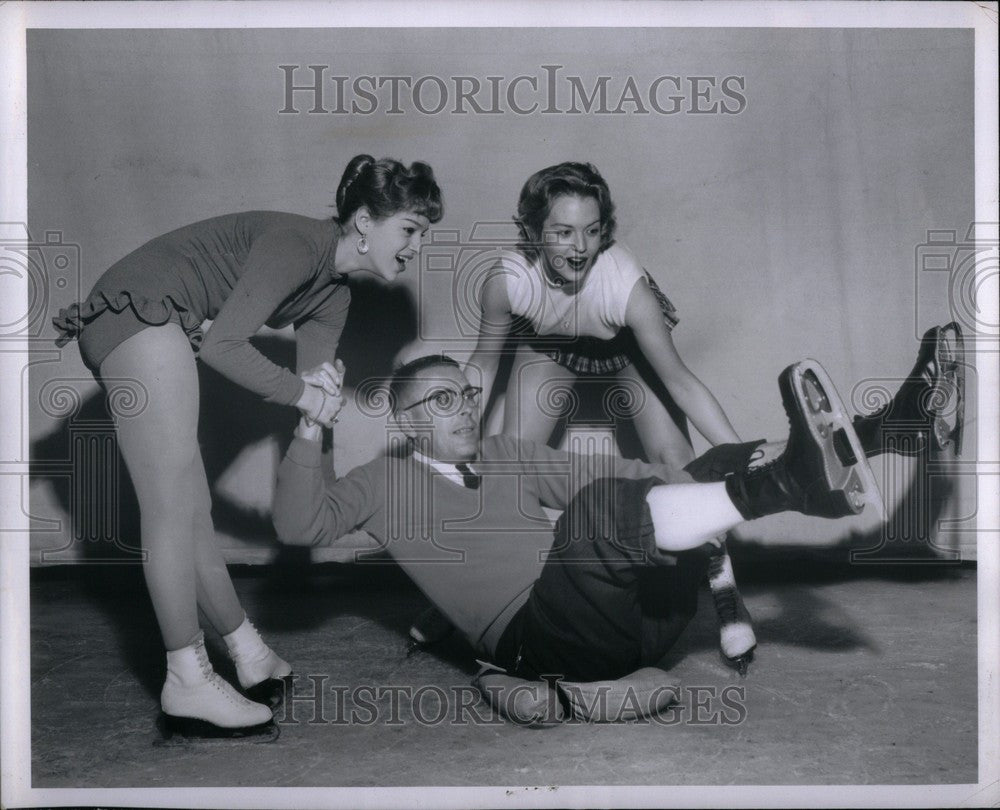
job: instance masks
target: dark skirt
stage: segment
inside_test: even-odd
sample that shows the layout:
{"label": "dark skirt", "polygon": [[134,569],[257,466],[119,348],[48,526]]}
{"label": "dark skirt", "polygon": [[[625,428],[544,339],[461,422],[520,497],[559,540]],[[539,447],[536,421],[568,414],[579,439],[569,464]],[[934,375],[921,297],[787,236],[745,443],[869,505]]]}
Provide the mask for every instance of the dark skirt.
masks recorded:
{"label": "dark skirt", "polygon": [[[629,329],[622,329],[613,339],[607,340],[586,336],[566,339],[560,336],[538,336],[526,321],[522,321],[515,329],[516,333],[533,349],[578,374],[589,376],[610,376],[630,365],[635,349],[634,339]],[[661,290],[650,275],[646,272],[646,279],[659,305],[668,328],[672,330],[679,320],[674,306]]]}

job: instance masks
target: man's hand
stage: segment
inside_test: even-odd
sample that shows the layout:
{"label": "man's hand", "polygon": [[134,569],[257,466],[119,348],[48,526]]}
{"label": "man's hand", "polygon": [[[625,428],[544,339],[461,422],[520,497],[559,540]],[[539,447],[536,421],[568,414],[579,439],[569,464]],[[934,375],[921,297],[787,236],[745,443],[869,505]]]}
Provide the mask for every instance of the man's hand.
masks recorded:
{"label": "man's hand", "polygon": [[321,388],[330,396],[340,396],[346,369],[343,362],[338,358],[333,363],[325,362],[316,368],[305,371],[299,376],[307,383]]}
{"label": "man's hand", "polygon": [[337,417],[343,406],[342,386],[346,370],[342,360],[336,359],[333,363],[325,362],[319,366],[302,373],[300,377],[306,383],[306,388],[296,406],[304,413],[300,425],[305,434],[297,428],[296,435],[309,439],[314,433],[313,428],[330,427],[337,421]]}
{"label": "man's hand", "polygon": [[294,437],[317,442],[322,441],[322,428],[320,424],[311,420],[303,414],[294,431]]}

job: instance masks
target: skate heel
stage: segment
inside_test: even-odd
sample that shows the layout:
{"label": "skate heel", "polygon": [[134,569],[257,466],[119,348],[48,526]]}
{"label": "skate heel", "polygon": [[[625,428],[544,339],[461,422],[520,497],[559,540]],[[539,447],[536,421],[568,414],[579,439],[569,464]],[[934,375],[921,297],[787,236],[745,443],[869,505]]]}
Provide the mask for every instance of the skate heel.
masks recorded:
{"label": "skate heel", "polygon": [[[746,678],[750,667],[754,660],[756,647],[756,639],[752,631],[746,632],[748,628],[740,626],[735,626],[728,628],[724,628],[721,633],[722,639],[719,652],[724,663],[739,674],[741,678]],[[727,646],[748,648],[746,652],[736,655],[727,655],[725,651]]]}
{"label": "skate heel", "polygon": [[832,506],[844,508],[855,514],[860,513],[866,504],[870,504],[884,521],[886,513],[883,499],[847,412],[833,382],[820,364],[816,360],[807,359],[788,368],[778,380],[786,410],[793,409],[798,413],[815,443],[823,449],[823,470],[825,491],[812,497]]}
{"label": "skate heel", "polygon": [[279,678],[275,677],[269,678],[244,690],[244,694],[251,701],[265,705],[274,711],[285,702],[286,696],[292,692],[294,679],[294,675],[290,674]]}

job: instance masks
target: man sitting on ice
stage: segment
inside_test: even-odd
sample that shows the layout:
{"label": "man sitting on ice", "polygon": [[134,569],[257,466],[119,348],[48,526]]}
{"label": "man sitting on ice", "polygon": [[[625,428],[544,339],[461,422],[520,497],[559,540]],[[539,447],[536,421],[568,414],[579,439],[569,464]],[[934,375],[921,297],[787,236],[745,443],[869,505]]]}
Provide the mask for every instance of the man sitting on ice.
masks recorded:
{"label": "man sitting on ice", "polygon": [[[953,324],[927,333],[916,369],[890,404],[873,416],[850,418],[825,370],[813,360],[791,365],[778,381],[790,428],[786,444],[766,445],[762,441],[714,447],[680,473],[663,466],[602,456],[578,456],[507,436],[479,437],[479,393],[453,359],[442,355],[419,358],[398,369],[389,388],[401,452],[389,452],[326,485],[321,468],[321,429],[302,420],[279,470],[273,517],[283,542],[331,545],[360,527],[370,535],[372,551],[386,551],[491,667],[478,681],[491,700],[523,681],[562,679],[567,708],[581,710],[581,685],[622,679],[649,684],[650,668],[665,655],[693,616],[708,560],[706,544],[743,522],[786,510],[833,519],[859,513],[867,502],[882,510],[881,498],[866,459],[891,447],[913,452],[959,440],[961,425],[961,333]],[[522,723],[560,718],[564,709],[545,687],[526,697],[497,707]],[[563,511],[553,528],[542,507]],[[696,484],[692,478],[721,480]]]}

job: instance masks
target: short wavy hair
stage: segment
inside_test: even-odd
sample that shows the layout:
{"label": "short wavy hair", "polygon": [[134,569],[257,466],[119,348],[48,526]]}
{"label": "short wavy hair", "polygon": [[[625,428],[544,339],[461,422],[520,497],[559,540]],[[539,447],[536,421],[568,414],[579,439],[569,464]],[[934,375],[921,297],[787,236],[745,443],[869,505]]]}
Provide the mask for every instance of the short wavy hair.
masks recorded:
{"label": "short wavy hair", "polygon": [[600,252],[613,245],[616,226],[615,209],[607,183],[595,167],[591,163],[565,162],[539,170],[526,181],[520,193],[515,221],[520,231],[519,249],[529,258],[536,259],[542,240],[542,228],[555,200],[559,197],[568,195],[594,199],[598,204],[601,226]]}

